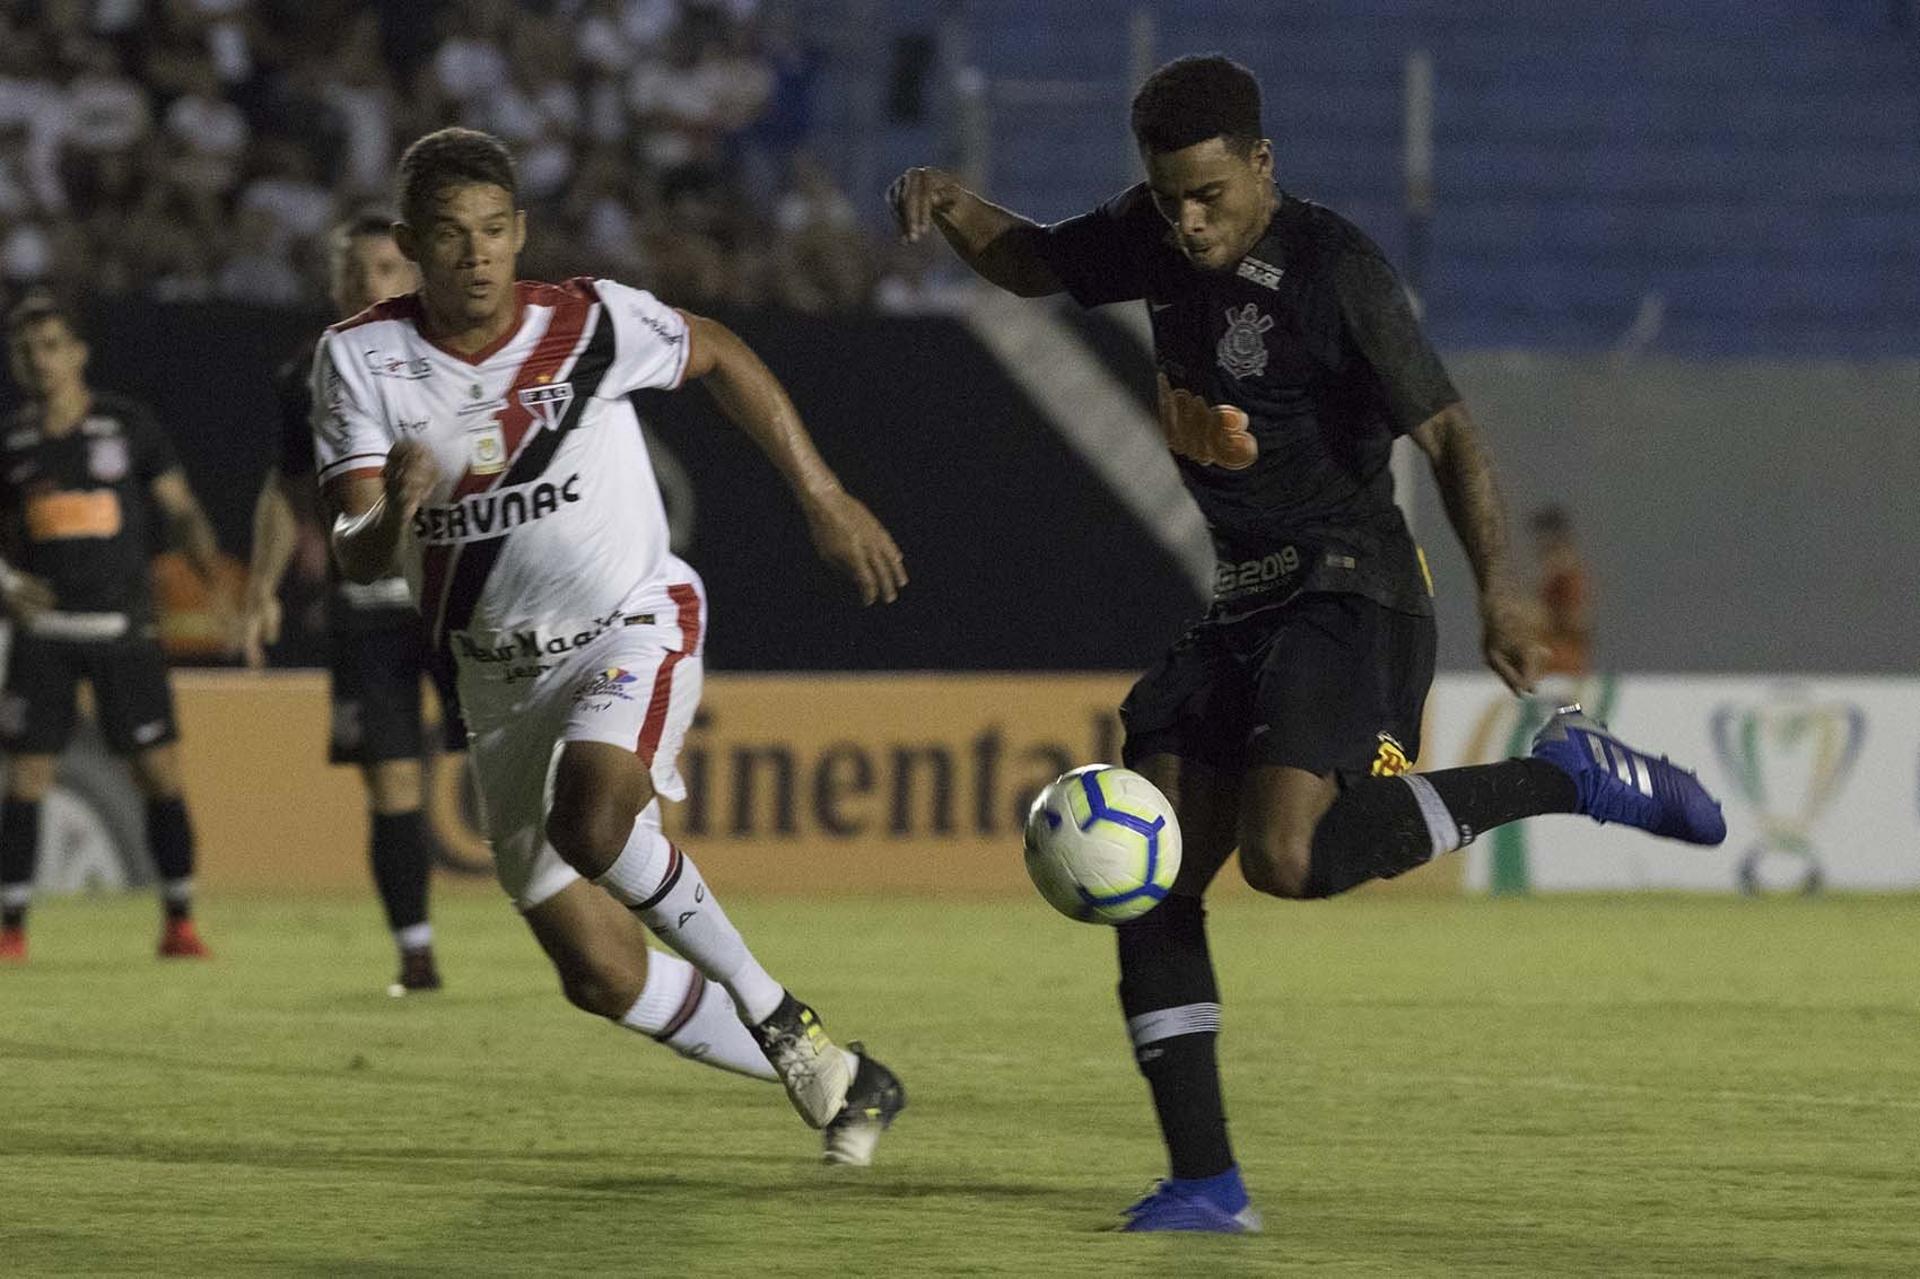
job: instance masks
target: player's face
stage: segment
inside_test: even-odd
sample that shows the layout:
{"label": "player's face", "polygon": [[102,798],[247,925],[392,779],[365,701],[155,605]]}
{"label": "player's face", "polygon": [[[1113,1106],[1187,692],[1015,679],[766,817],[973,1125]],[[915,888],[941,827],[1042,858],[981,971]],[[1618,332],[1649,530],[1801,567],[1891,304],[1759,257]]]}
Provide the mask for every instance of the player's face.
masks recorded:
{"label": "player's face", "polygon": [[46,396],[66,389],[81,382],[87,359],[87,347],[71,330],[63,319],[53,317],[29,324],[14,334],[10,343],[10,362],[15,381],[31,396]]}
{"label": "player's face", "polygon": [[477,183],[447,187],[439,192],[425,225],[405,228],[401,246],[418,265],[430,309],[440,315],[460,318],[472,324],[483,324],[512,309],[516,258],[525,241],[525,215],[515,210],[511,194],[498,185]]}
{"label": "player's face", "polygon": [[338,312],[343,318],[355,315],[383,299],[411,292],[419,285],[419,274],[390,235],[368,234],[352,237],[335,255],[332,262],[330,294]]}
{"label": "player's face", "polygon": [[1272,212],[1272,149],[1264,139],[1243,155],[1224,138],[1217,137],[1174,152],[1142,151],[1150,189],[1157,208],[1174,230],[1175,243],[1194,265],[1204,270],[1230,270],[1263,235]]}

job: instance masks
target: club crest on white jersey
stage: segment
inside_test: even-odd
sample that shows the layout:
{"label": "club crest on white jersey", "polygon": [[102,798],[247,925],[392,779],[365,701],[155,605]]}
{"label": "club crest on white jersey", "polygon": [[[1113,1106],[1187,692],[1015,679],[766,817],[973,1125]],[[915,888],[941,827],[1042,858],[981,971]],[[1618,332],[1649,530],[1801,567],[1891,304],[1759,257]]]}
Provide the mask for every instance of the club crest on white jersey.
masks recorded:
{"label": "club crest on white jersey", "polygon": [[439,641],[454,631],[502,631],[604,614],[650,582],[674,579],[686,571],[668,552],[666,518],[629,396],[634,391],[677,386],[691,350],[686,318],[646,292],[610,281],[578,279],[560,285],[518,284],[518,324],[490,349],[470,354],[443,349],[426,336],[418,295],[389,300],[329,331],[316,356],[314,430],[322,484],[380,472],[390,448],[404,437],[426,447],[440,476],[415,517],[401,554],[417,602]]}

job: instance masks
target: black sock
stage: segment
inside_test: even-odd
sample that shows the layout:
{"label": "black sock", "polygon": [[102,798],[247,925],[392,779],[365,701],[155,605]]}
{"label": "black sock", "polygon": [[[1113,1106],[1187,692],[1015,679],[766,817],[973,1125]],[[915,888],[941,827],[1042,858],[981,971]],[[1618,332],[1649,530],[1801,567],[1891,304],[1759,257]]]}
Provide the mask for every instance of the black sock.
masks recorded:
{"label": "black sock", "polygon": [[430,870],[430,859],[421,811],[390,814],[372,813],[370,849],[372,872],[390,929],[396,932],[426,921]]}
{"label": "black sock", "polygon": [[1221,1174],[1233,1165],[1215,1053],[1219,1024],[1219,996],[1205,936],[1205,912],[1198,898],[1172,896],[1147,914],[1116,928],[1121,972],[1119,994],[1139,1068],[1148,1082],[1175,1178],[1199,1178]]}
{"label": "black sock", "polygon": [[1364,779],[1347,789],[1330,808],[1314,831],[1309,875],[1304,896],[1317,898],[1338,894],[1373,879],[1392,877],[1472,842],[1481,832],[1530,816],[1575,811],[1577,795],[1572,779],[1545,760],[1525,758],[1427,773]]}
{"label": "black sock", "polygon": [[167,917],[175,920],[189,918],[192,906],[192,879],[195,861],[194,838],[185,803],[181,798],[150,799],[147,804],[147,833],[150,853],[160,882],[162,898]]}
{"label": "black sock", "polygon": [[40,802],[7,798],[0,802],[0,926],[14,928],[23,926],[36,873],[41,809]]}

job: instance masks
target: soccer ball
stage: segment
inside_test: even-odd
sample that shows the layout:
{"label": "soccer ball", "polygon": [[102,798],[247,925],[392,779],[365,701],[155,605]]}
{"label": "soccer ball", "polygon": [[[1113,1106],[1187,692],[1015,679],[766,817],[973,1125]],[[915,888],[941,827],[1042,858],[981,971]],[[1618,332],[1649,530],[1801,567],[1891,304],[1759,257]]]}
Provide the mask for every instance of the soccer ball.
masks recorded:
{"label": "soccer ball", "polygon": [[1095,764],[1069,771],[1050,784],[1032,802],[1025,828],[1025,865],[1041,896],[1065,915],[1080,922],[1117,924],[1144,914],[1166,897],[1180,869],[1181,833],[1170,802],[1149,780],[1127,769]]}

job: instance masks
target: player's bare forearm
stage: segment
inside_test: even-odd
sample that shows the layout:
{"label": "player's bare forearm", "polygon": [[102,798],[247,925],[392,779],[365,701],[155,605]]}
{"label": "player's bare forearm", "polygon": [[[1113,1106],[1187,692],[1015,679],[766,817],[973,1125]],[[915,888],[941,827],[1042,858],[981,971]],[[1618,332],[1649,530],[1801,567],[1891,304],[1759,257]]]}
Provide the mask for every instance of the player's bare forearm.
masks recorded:
{"label": "player's bare forearm", "polygon": [[378,478],[357,476],[336,482],[328,494],[337,513],[329,534],[330,548],[343,576],[357,583],[371,583],[388,574],[406,524],[398,505],[388,499]]}
{"label": "player's bare forearm", "polygon": [[286,491],[287,482],[277,469],[270,473],[256,501],[253,523],[253,547],[249,566],[247,591],[250,599],[270,598],[276,594],[293,556],[298,530],[292,504]]}
{"label": "player's bare forearm", "polygon": [[725,326],[697,315],[687,315],[691,348],[685,375],[703,380],[723,412],[753,439],[784,477],[800,503],[819,554],[856,581],[864,602],[893,601],[907,580],[900,551],[888,532],[864,505],[848,494],[818,451],[785,390],[757,355]]}
{"label": "player's bare forearm", "polygon": [[776,467],[802,504],[841,491],[841,483],[818,452],[795,407],[776,377],[744,341],[721,323],[690,313],[687,317],[692,345],[686,377],[701,380],[726,416],[748,434]]}
{"label": "player's bare forearm", "polygon": [[210,586],[217,582],[220,562],[217,538],[211,524],[202,512],[196,510],[177,524],[177,535],[181,549],[203,582]]}
{"label": "player's bare forearm", "polygon": [[219,563],[218,541],[211,524],[194,496],[183,471],[174,468],[155,478],[152,483],[152,493],[167,522],[169,543],[184,554],[203,581],[211,586],[216,580]]}
{"label": "player's bare forearm", "polygon": [[929,229],[937,228],[960,259],[981,278],[1016,296],[1037,297],[1060,293],[1064,288],[1037,248],[1045,230],[1025,217],[994,204],[960,184],[952,175],[932,167],[909,170],[895,182],[887,195],[902,237],[908,243],[920,241]]}
{"label": "player's bare forearm", "polygon": [[422,444],[409,440],[393,445],[379,475],[354,474],[337,478],[326,490],[326,496],[336,514],[329,535],[330,547],[343,576],[365,585],[389,574],[407,526],[439,479],[438,466]]}
{"label": "player's bare forearm", "polygon": [[384,496],[375,496],[370,505],[356,514],[343,509],[333,525],[330,542],[334,557],[343,576],[354,582],[365,584],[376,581],[386,575],[396,553],[406,521],[398,516],[398,508]]}
{"label": "player's bare forearm", "polygon": [[1512,587],[1504,507],[1490,462],[1480,442],[1478,431],[1464,405],[1456,403],[1442,410],[1413,431],[1414,438],[1429,457],[1448,519],[1470,562],[1482,600]]}
{"label": "player's bare forearm", "polygon": [[1483,651],[1489,665],[1515,693],[1530,692],[1546,651],[1537,636],[1537,627],[1515,587],[1510,568],[1504,508],[1490,462],[1480,442],[1478,432],[1464,405],[1457,403],[1440,411],[1414,430],[1413,437],[1430,459],[1448,518],[1465,551],[1476,579],[1483,630]]}

